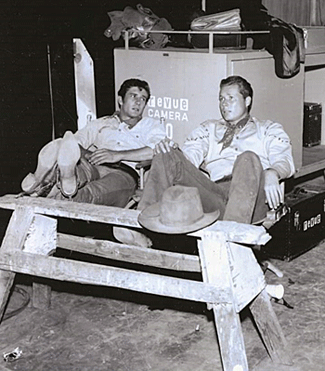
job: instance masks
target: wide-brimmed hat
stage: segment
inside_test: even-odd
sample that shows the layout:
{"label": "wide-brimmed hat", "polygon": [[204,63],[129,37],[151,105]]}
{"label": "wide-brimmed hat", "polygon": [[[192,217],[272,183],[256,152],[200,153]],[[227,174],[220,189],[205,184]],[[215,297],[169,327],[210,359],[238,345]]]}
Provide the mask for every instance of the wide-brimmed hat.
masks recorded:
{"label": "wide-brimmed hat", "polygon": [[139,223],[148,229],[157,232],[164,233],[177,234],[193,232],[202,228],[206,227],[216,221],[220,214],[220,210],[216,210],[210,213],[204,213],[198,189],[194,187],[189,187],[177,185],[169,188],[164,192],[161,201],[148,207],[141,212],[138,218]]}

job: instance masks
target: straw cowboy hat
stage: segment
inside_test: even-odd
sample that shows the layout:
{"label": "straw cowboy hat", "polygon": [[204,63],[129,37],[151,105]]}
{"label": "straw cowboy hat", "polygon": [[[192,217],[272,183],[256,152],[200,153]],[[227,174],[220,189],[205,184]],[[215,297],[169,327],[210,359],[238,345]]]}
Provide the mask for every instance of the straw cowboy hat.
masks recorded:
{"label": "straw cowboy hat", "polygon": [[188,187],[177,185],[169,188],[164,192],[161,201],[149,206],[141,212],[138,218],[139,223],[149,230],[162,233],[179,234],[193,232],[209,225],[216,221],[220,214],[219,210],[209,213],[204,213],[198,189],[193,187]]}

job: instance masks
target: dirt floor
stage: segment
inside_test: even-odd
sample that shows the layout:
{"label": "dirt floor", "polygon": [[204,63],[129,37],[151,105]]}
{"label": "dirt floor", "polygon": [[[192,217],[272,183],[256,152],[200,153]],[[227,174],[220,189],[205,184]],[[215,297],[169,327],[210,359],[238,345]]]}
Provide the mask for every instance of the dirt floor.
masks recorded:
{"label": "dirt floor", "polygon": [[[17,274],[15,287],[6,310],[6,318],[0,326],[0,370],[39,371],[87,371],[171,371],[211,371],[222,370],[215,328],[211,312],[207,310],[205,305],[186,301],[174,300],[122,290],[48,281],[52,287],[52,301],[50,310],[34,309],[30,303],[19,313],[14,312],[21,307],[31,293],[31,278]],[[290,366],[276,365],[271,362],[248,312],[244,309],[241,313],[242,327],[250,370],[261,371],[320,371],[324,369],[325,359],[325,275],[324,254],[325,242],[290,262],[274,261],[284,273],[284,278],[279,278],[267,270],[266,277],[268,283],[282,283],[285,288],[285,300],[293,309],[274,302],[273,305],[289,344],[288,351],[292,356],[294,364]],[[18,347],[22,352],[21,357],[11,362],[4,362],[3,354],[14,351]]]}

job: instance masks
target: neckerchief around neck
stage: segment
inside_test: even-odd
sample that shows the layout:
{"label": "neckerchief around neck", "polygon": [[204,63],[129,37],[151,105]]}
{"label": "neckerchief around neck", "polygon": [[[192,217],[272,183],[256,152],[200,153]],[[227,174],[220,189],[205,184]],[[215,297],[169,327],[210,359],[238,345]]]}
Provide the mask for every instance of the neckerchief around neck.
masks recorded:
{"label": "neckerchief around neck", "polygon": [[220,153],[226,148],[229,147],[233,139],[235,134],[239,132],[246,124],[248,121],[250,117],[248,114],[247,116],[240,120],[236,125],[232,125],[228,122],[226,122],[227,128],[225,132],[223,138],[217,143],[223,143]]}

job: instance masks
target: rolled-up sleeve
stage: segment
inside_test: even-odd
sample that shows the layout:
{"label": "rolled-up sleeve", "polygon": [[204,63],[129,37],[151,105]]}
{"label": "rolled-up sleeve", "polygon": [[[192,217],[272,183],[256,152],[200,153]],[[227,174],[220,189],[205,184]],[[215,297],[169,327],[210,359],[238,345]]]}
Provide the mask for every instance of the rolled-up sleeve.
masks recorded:
{"label": "rolled-up sleeve", "polygon": [[292,147],[291,142],[289,137],[284,130],[281,124],[277,123],[269,122],[265,129],[265,140],[264,144],[265,148],[271,168],[275,169],[278,173],[281,179],[287,178],[291,176],[295,173],[295,167],[293,158],[292,153]]}

